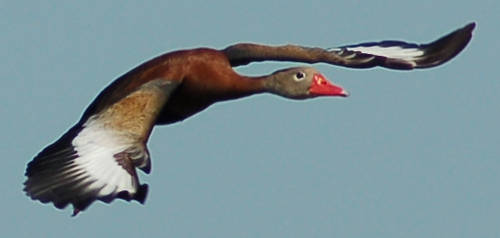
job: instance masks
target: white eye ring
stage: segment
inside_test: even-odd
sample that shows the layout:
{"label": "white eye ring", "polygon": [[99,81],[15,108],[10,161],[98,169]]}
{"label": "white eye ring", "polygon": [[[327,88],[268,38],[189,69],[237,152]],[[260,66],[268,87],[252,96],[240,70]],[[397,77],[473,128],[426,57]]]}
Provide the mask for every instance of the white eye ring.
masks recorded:
{"label": "white eye ring", "polygon": [[300,81],[306,78],[306,74],[300,71],[298,72],[294,75],[295,82],[296,81]]}

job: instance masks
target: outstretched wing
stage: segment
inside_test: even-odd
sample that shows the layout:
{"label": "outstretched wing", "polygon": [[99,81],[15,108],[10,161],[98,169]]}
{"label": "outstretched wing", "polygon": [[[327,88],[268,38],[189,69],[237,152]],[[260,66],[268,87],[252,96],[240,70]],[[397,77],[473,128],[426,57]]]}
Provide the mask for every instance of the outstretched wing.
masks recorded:
{"label": "outstretched wing", "polygon": [[[44,149],[29,163],[25,174],[28,178],[24,189],[28,196],[43,203],[53,202],[56,207],[62,209],[69,204],[73,205],[75,215],[80,211],[86,209],[94,200],[99,200],[109,203],[117,197],[128,201],[135,200],[144,203],[147,192],[147,185],[141,185],[136,174],[136,166],[149,174],[150,168],[150,161],[146,143],[158,114],[172,92],[180,82],[155,79],[144,84],[119,100],[101,110],[96,114],[90,115],[84,114],[83,119],[58,140]],[[90,106],[91,108],[99,102],[101,95]]]}
{"label": "outstretched wing", "polygon": [[297,46],[293,45],[279,46],[269,46],[245,43],[230,46],[223,50],[230,62],[232,66],[239,66],[255,62],[272,60],[277,61],[292,61],[308,63],[317,63],[321,62],[336,65],[354,68],[366,68],[378,66],[394,69],[408,69],[433,67],[441,64],[449,60],[458,54],[467,45],[471,38],[475,23],[470,23],[464,27],[453,32],[433,42],[426,44],[417,44],[400,41],[387,41],[358,44],[326,49]]}

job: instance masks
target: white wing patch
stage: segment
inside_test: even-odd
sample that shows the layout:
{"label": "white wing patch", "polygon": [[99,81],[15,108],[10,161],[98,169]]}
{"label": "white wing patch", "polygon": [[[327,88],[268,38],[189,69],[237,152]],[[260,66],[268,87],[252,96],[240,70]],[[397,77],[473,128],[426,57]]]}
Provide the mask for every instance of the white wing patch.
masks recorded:
{"label": "white wing patch", "polygon": [[413,61],[425,55],[425,51],[423,47],[419,45],[415,44],[408,43],[400,41],[384,41],[380,42],[376,42],[364,43],[356,45],[352,45],[333,48],[327,50],[335,52],[342,54],[344,54],[343,58],[351,58],[356,56],[356,53],[368,54],[369,55],[386,57],[387,58],[403,60],[408,61]]}
{"label": "white wing patch", "polygon": [[419,62],[425,59],[427,52],[425,46],[398,41],[384,41],[380,42],[372,42],[326,49],[329,51],[339,56],[347,62],[343,63],[352,67],[366,67],[381,66],[398,69],[411,69],[418,66]]}
{"label": "white wing patch", "polygon": [[344,48],[350,51],[358,51],[362,53],[385,57],[389,58],[400,59],[408,61],[412,61],[420,56],[424,55],[425,52],[418,48],[405,48],[398,46],[382,47],[384,46],[375,45],[373,46],[366,46],[348,47]]}
{"label": "white wing patch", "polygon": [[86,190],[100,189],[98,196],[100,197],[105,196],[123,191],[127,191],[129,194],[133,194],[137,191],[138,183],[134,174],[131,174],[118,163],[115,155],[124,151],[135,144],[124,136],[117,135],[117,132],[105,127],[97,120],[91,117],[83,126],[82,131],[73,139],[72,144],[78,156],[74,161],[77,169],[85,171],[85,175],[89,176],[88,181],[94,181],[90,186],[86,187]]}

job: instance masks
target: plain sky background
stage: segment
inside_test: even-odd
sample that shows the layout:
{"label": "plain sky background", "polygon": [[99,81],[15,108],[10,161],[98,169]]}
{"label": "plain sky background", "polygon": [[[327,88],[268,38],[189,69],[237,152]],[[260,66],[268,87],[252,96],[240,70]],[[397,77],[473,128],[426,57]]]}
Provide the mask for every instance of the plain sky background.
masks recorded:
{"label": "plain sky background", "polygon": [[[500,2],[496,0],[461,1],[354,1],[186,1],[82,1],[81,5],[68,1],[0,1],[0,74],[3,85],[0,89],[2,171],[0,175],[0,228],[2,237],[358,237],[454,237],[500,237],[500,125],[500,84],[498,73]],[[205,46],[219,48],[245,41],[273,44],[293,43],[309,46],[329,47],[378,40],[393,39],[427,43],[472,21],[478,22],[472,41],[463,52],[450,62],[433,69],[404,72],[383,69],[357,70],[322,64],[315,64],[327,77],[351,91],[351,97],[292,101],[269,95],[261,95],[216,105],[182,123],[155,128],[148,147],[153,159],[152,175],[141,175],[141,181],[151,186],[146,205],[116,201],[109,205],[98,201],[75,218],[70,217],[71,209],[62,210],[30,200],[22,191],[25,166],[42,148],[55,140],[79,119],[83,111],[100,90],[117,77],[150,58],[172,50]],[[295,65],[291,63],[258,63],[236,69],[241,73],[256,75]]]}

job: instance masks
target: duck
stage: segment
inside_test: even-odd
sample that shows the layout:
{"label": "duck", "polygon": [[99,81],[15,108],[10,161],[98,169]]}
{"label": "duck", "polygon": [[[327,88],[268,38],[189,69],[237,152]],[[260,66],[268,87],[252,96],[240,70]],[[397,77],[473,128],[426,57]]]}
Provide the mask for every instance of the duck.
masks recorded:
{"label": "duck", "polygon": [[398,70],[406,70],[435,67],[449,61],[465,48],[471,39],[475,23],[471,23],[427,44],[419,44],[396,41],[371,42],[331,48],[308,47],[296,45],[271,46],[253,43],[238,43],[222,49],[200,48],[173,51],[159,56],[141,64],[118,78],[97,95],[81,116],[80,120],[57,140],[43,149],[28,163],[25,174],[24,191],[31,199],[52,204],[60,210],[71,204],[73,208],[73,216],[86,209],[95,201],[109,203],[117,199],[145,203],[149,187],[140,183],[137,169],[149,174],[151,170],[151,160],[147,142],[154,126],[177,123],[198,113],[215,103],[263,93],[270,93],[291,99],[302,100],[320,97],[346,97],[350,94],[345,89],[329,80],[318,70],[308,65],[286,68],[261,76],[245,76],[233,71],[235,67],[263,61],[285,61],[311,64],[322,63],[353,68],[369,68],[378,66]]}

